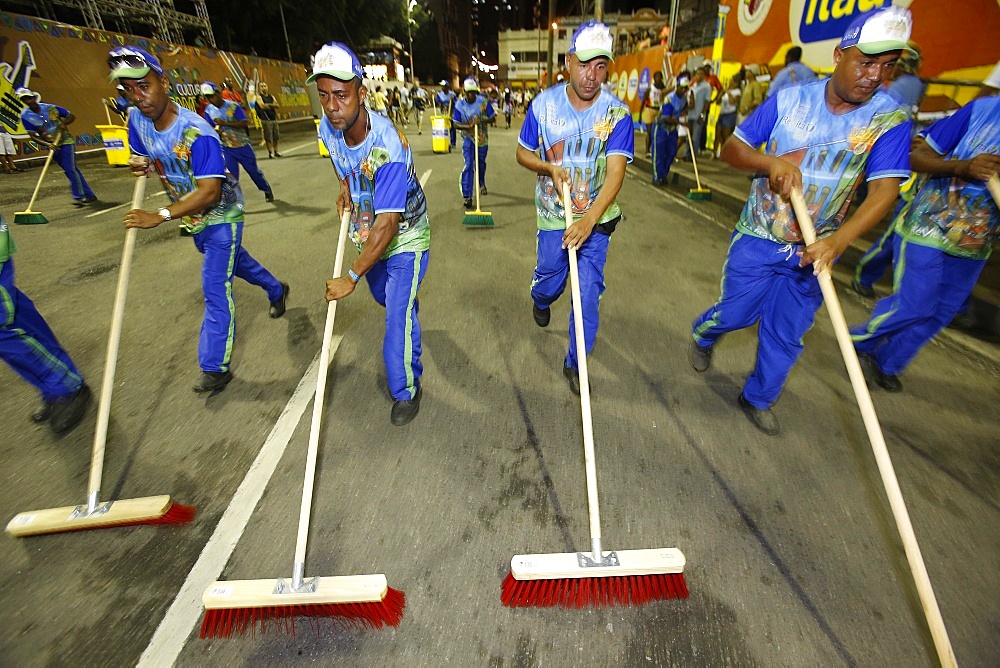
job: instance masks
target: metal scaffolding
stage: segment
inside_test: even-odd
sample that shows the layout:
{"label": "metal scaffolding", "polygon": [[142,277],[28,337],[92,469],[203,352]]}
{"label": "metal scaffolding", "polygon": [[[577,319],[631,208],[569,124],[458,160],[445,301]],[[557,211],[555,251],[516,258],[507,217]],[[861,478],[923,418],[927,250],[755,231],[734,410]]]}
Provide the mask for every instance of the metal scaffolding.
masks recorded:
{"label": "metal scaffolding", "polygon": [[56,7],[64,7],[76,10],[81,14],[87,27],[106,31],[106,22],[119,32],[133,33],[129,26],[136,24],[151,26],[153,38],[176,44],[185,44],[184,28],[193,28],[199,31],[206,46],[216,48],[216,43],[204,0],[192,0],[196,11],[195,15],[180,12],[174,7],[173,0],[42,0],[34,5],[46,19],[59,20]]}

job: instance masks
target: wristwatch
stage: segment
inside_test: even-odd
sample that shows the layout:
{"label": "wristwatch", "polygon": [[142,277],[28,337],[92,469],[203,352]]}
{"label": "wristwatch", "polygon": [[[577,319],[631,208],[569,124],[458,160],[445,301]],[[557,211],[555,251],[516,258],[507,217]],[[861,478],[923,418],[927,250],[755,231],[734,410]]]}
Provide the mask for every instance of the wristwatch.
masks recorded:
{"label": "wristwatch", "polygon": [[164,207],[159,209],[158,213],[164,222],[172,220],[171,214],[168,208]]}

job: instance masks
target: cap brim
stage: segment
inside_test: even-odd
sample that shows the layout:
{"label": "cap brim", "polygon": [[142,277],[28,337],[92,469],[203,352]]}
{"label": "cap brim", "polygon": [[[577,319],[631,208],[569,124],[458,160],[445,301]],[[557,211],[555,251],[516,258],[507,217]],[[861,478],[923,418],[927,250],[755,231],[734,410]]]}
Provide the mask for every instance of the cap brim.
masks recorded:
{"label": "cap brim", "polygon": [[346,71],[339,71],[329,70],[327,71],[315,72],[306,78],[306,84],[312,83],[321,76],[329,76],[339,80],[346,82],[356,78],[357,75],[352,72]]}
{"label": "cap brim", "polygon": [[151,71],[151,67],[146,67],[142,68],[123,68],[112,71],[109,75],[109,81],[115,81],[123,78],[128,79],[140,79],[147,75]]}
{"label": "cap brim", "polygon": [[613,61],[613,57],[610,52],[600,49],[591,49],[589,50],[579,50],[574,52],[578,60],[582,62],[587,62],[598,57],[605,57]]}
{"label": "cap brim", "polygon": [[867,55],[875,55],[898,50],[909,53],[917,54],[909,47],[906,42],[895,40],[886,40],[884,41],[874,42],[854,45],[863,53]]}

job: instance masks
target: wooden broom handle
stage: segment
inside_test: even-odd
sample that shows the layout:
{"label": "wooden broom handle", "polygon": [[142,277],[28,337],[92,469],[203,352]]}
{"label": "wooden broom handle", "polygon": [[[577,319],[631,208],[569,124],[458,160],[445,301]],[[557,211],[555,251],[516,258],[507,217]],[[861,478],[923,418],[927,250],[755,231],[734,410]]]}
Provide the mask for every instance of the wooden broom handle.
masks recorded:
{"label": "wooden broom handle", "polygon": [[697,151],[695,146],[693,145],[692,134],[690,128],[686,126],[686,136],[691,156],[692,164],[696,179],[696,182],[698,190],[702,190],[697,164],[697,159],[696,155]]}
{"label": "wooden broom handle", "polygon": [[[828,267],[822,267],[818,279],[864,422],[883,483],[929,628],[942,666],[957,666],[956,660],[913,529],[865,380],[832,280]],[[816,242],[815,230],[801,191],[797,188],[792,188],[791,202],[806,245]]]}
{"label": "wooden broom handle", "polygon": [[[328,369],[330,361],[330,350],[338,300],[328,302],[328,306],[317,374],[317,380],[307,454],[293,571],[293,589],[301,586],[303,577],[315,478],[316,467]],[[342,215],[333,273],[334,278],[341,276],[348,229],[351,214],[350,210],[345,210]]]}
{"label": "wooden broom handle", "polygon": [[479,165],[478,150],[479,146],[478,139],[478,124],[473,125],[474,135],[474,154],[473,158],[474,164],[474,179],[473,188],[476,199],[476,211],[480,212],[479,169]]}
{"label": "wooden broom handle", "polygon": [[[98,506],[111,402],[127,292],[137,232],[137,228],[130,228],[126,230],[121,262],[119,268],[115,299],[106,355],[103,379],[98,404],[98,415],[92,451],[92,457],[88,488],[88,512],[93,512]],[[130,209],[140,209],[143,203],[147,176],[136,177]]]}
{"label": "wooden broom handle", "polygon": [[[602,557],[600,517],[593,431],[586,346],[583,322],[582,304],[576,248],[568,248],[574,331],[576,343],[581,403],[589,518],[593,560],[599,563]],[[567,230],[573,223],[570,184],[564,181],[562,194]]]}
{"label": "wooden broom handle", "polygon": [[33,211],[33,207],[35,202],[45,175],[48,168],[53,158],[55,149],[51,147],[49,153],[45,161],[31,198],[27,208],[28,213]]}
{"label": "wooden broom handle", "polygon": [[1000,207],[1000,178],[997,174],[993,174],[987,181],[987,187],[994,200],[998,207]]}

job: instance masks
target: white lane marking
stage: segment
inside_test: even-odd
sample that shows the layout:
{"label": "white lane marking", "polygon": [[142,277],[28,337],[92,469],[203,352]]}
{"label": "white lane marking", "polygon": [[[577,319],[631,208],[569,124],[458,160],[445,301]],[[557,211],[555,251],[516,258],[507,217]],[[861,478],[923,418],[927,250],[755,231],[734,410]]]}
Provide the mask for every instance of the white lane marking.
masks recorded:
{"label": "white lane marking", "polygon": [[293,147],[289,149],[285,149],[285,154],[290,154],[300,149],[310,146],[317,147],[317,156],[318,154],[318,139],[314,138],[312,141],[300,144]]}
{"label": "white lane marking", "polygon": [[[102,209],[86,215],[85,218],[90,218],[122,208],[131,205],[131,202],[129,202]],[[162,196],[166,194],[163,190],[155,193],[147,194],[144,200],[154,196]]]}
{"label": "white lane marking", "polygon": [[701,209],[691,204],[683,197],[664,188],[657,187],[648,182],[648,175],[630,166],[627,169],[627,174],[631,177],[641,181],[647,187],[666,199],[685,208],[725,230],[731,231],[733,224],[726,222],[720,221],[708,215]]}
{"label": "white lane marking", "polygon": [[[138,668],[167,667],[172,666],[183,649],[192,630],[202,615],[202,594],[207,587],[217,580],[238,543],[306,408],[314,397],[319,357],[318,353],[310,364],[220,520],[213,534],[205,546],[137,664]],[[331,344],[331,360],[342,339],[342,335],[334,335]]]}
{"label": "white lane marking", "polygon": [[428,180],[433,170],[427,170],[420,178],[420,184],[422,188],[425,187],[426,183]]}

